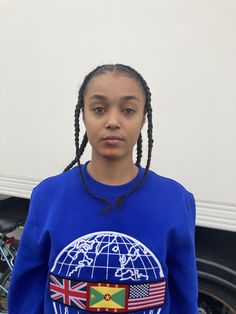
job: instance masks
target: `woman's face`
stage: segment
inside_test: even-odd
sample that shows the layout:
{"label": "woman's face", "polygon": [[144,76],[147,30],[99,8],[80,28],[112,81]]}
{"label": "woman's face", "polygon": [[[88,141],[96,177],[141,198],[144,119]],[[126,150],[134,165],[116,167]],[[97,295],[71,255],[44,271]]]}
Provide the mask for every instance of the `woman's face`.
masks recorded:
{"label": "woman's face", "polygon": [[[83,120],[86,128],[88,139],[92,147],[92,157],[103,157],[111,159],[132,159],[133,148],[137,141],[142,128],[145,122],[144,107],[145,101],[142,88],[136,80],[124,74],[114,73],[110,72],[94,77],[88,84],[84,97],[84,103]],[[117,137],[120,139],[107,139],[107,137]]]}

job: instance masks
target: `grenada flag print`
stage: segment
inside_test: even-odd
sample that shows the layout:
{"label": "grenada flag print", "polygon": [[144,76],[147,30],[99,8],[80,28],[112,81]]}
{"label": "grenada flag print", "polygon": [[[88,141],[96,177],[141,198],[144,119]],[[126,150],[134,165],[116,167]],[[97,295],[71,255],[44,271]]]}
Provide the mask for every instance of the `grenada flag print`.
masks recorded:
{"label": "grenada flag print", "polygon": [[126,286],[124,286],[116,284],[103,284],[99,283],[95,285],[93,284],[88,288],[90,288],[89,293],[89,310],[95,310],[103,308],[110,309],[125,309],[125,303],[127,295],[127,291]]}

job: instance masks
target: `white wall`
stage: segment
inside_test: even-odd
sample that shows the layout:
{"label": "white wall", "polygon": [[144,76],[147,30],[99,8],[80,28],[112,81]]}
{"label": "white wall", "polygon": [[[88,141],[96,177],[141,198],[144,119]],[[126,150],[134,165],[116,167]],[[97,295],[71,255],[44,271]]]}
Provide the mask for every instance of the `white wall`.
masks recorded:
{"label": "white wall", "polygon": [[[236,177],[235,121],[236,113],[235,74],[236,70],[236,17],[236,2],[232,0],[179,0],[145,1],[137,0],[63,1],[1,0],[0,5],[0,143],[0,175],[37,180],[59,173],[74,157],[74,111],[79,86],[87,72],[99,64],[112,62],[125,63],[135,67],[146,79],[151,89],[153,97],[154,137],[154,148],[151,168],[162,175],[176,179],[193,192],[198,200],[236,205],[235,181]],[[90,149],[81,160],[86,161],[90,155]]]}

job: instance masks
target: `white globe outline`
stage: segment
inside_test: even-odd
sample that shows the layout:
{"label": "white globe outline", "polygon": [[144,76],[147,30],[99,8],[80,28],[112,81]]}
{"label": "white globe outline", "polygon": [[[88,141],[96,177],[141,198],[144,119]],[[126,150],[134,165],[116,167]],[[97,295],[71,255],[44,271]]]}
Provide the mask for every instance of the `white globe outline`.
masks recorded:
{"label": "white globe outline", "polygon": [[136,239],[126,234],[114,231],[97,231],[99,232],[95,232],[87,234],[74,240],[67,245],[57,256],[55,260],[52,269],[51,267],[51,271],[52,273],[55,269],[57,265],[58,261],[65,251],[78,241],[87,240],[88,236],[89,238],[91,237],[102,234],[111,235],[117,235],[121,237],[127,238],[138,244],[146,250],[153,258],[157,264],[159,268],[159,274],[160,278],[163,278],[164,276],[163,270],[161,265],[159,261],[152,251],[146,247],[143,243]]}

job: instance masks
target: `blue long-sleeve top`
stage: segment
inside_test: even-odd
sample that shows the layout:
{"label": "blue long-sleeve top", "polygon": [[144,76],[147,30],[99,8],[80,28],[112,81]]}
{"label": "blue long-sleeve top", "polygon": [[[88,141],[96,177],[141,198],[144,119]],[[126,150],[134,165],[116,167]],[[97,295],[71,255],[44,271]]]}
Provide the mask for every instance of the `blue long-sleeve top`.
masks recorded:
{"label": "blue long-sleeve top", "polygon": [[[187,314],[198,314],[197,301],[198,290],[194,240],[195,226],[195,200],[193,194],[175,180],[161,176],[150,169],[143,184],[126,198],[121,208],[113,208],[108,215],[101,215],[105,203],[88,194],[79,176],[78,165],[66,172],[46,178],[32,190],[29,213],[20,242],[10,284],[9,295],[9,314],[80,314],[97,312],[102,313]],[[141,166],[136,177],[128,183],[116,186],[107,185],[97,181],[87,172],[87,162],[81,166],[88,188],[95,194],[108,199],[111,203],[119,196],[132,189],[142,177],[145,169]]]}

